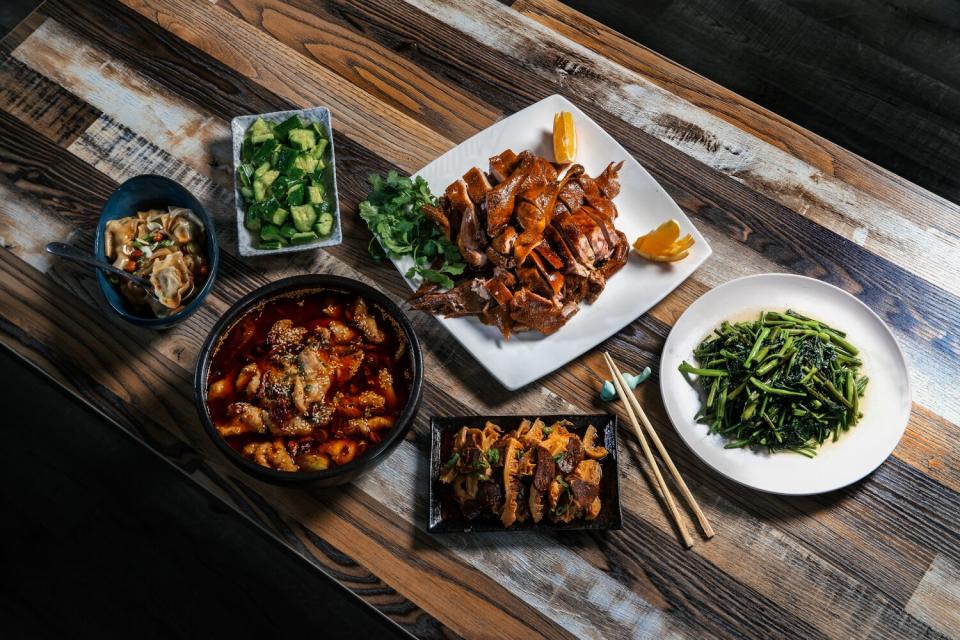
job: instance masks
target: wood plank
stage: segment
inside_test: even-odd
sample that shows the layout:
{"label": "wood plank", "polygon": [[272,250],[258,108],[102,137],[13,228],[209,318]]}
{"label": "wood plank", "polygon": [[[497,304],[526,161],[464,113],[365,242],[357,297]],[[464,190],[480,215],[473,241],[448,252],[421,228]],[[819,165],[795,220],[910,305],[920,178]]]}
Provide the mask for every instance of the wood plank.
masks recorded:
{"label": "wood plank", "polygon": [[907,611],[924,621],[948,637],[960,637],[960,585],[960,564],[938,555],[933,561],[923,581],[907,605]]}
{"label": "wood plank", "polygon": [[67,146],[99,116],[99,111],[86,102],[79,100],[56,83],[52,82],[12,57],[0,61],[0,108],[42,133],[59,145]]}
{"label": "wood plank", "polygon": [[[955,60],[938,54],[937,48],[953,40],[957,11],[950,0],[896,0],[880,8],[866,0],[837,3],[802,0],[782,0],[729,4],[712,0],[688,2],[666,1],[653,6],[636,4],[615,12],[595,4],[591,11],[601,21],[615,20],[611,24],[659,51],[742,94],[758,96],[758,101],[813,131],[828,132],[833,141],[871,158],[889,169],[956,202],[960,196],[960,184],[948,169],[960,160],[960,136],[956,136],[960,86],[929,73],[934,67],[954,67]],[[861,34],[880,18],[896,32],[874,33],[875,37],[893,36],[884,46],[876,49],[868,38],[853,34],[846,25],[855,21]],[[912,39],[926,52],[927,62],[919,63],[894,57],[899,42]],[[573,7],[587,7],[583,0],[571,0]]]}
{"label": "wood plank", "polygon": [[455,141],[461,141],[491,124],[502,115],[499,110],[463,92],[453,84],[436,77],[389,49],[353,30],[321,18],[278,0],[232,0],[219,4],[248,23],[258,28],[294,50],[324,66],[386,103],[431,127],[435,131]]}
{"label": "wood plank", "polygon": [[[593,19],[556,0],[517,0],[511,7],[575,42],[639,74],[672,93],[741,129],[797,157],[818,170],[871,195],[892,206],[919,225],[937,228],[938,224],[949,224],[954,236],[957,229],[951,221],[943,222],[939,210],[953,207],[948,201],[820,136],[647,48]],[[702,133],[681,123],[667,123],[674,136],[699,138]],[[849,19],[851,14],[835,16],[838,20]],[[861,12],[861,18],[872,12]]]}
{"label": "wood plank", "polygon": [[156,3],[149,0],[131,0],[123,3],[162,26],[173,22],[190,27],[175,30],[176,35],[300,107],[327,106],[331,109],[335,128],[366,147],[382,149],[382,157],[411,172],[420,165],[419,158],[436,156],[452,147],[452,142],[323,67],[282,45],[269,36],[213,4],[198,4],[180,0]]}

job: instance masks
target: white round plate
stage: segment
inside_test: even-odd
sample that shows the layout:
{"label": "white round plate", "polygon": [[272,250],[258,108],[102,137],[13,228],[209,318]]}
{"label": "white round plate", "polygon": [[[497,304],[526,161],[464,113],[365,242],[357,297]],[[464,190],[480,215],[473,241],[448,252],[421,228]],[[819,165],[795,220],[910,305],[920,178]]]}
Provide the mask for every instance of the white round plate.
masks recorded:
{"label": "white round plate", "polygon": [[[704,462],[723,475],[737,482],[762,491],[788,495],[806,495],[827,492],[847,486],[871,473],[891,454],[904,432],[911,409],[911,390],[904,357],[890,330],[873,311],[845,291],[818,280],[796,275],[766,274],[732,280],[710,291],[694,302],[675,324],[666,342],[661,360],[660,377],[661,391],[668,416],[686,443]],[[724,449],[725,437],[707,434],[708,427],[693,420],[700,407],[700,395],[677,369],[682,360],[695,364],[692,350],[724,320],[739,321],[757,319],[762,310],[785,311],[788,307],[846,332],[850,341],[861,350],[862,372],[870,378],[861,405],[863,419],[836,442],[826,441],[813,459],[791,452],[770,453],[748,449]]]}

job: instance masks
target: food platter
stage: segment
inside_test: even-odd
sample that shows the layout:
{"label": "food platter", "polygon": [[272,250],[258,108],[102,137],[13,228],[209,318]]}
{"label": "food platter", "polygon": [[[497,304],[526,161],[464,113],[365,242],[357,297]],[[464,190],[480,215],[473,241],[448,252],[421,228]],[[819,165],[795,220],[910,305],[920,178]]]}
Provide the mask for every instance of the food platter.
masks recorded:
{"label": "food platter", "polygon": [[[477,532],[493,532],[506,530],[497,518],[483,517],[468,521],[452,501],[448,486],[439,481],[451,453],[451,442],[456,432],[465,426],[481,427],[489,421],[505,429],[514,429],[524,422],[536,418],[521,416],[451,416],[431,418],[431,438],[428,530],[432,533]],[[598,442],[610,452],[600,462],[603,476],[599,496],[602,506],[599,515],[593,519],[576,518],[569,522],[534,522],[528,520],[511,524],[510,531],[533,531],[614,530],[622,528],[622,514],[620,496],[617,439],[617,415],[568,415],[538,416],[546,425],[562,420],[568,422],[570,431],[582,435],[591,424],[599,433]]]}
{"label": "food platter", "polygon": [[[547,337],[535,332],[516,334],[506,341],[494,327],[482,324],[475,318],[448,318],[439,320],[461,344],[507,389],[515,390],[555,370],[612,335],[644,313],[692,274],[712,254],[709,245],[667,193],[628,152],[588,116],[562,96],[554,95],[509,116],[439,157],[414,175],[426,179],[434,193],[443,193],[443,188],[473,167],[508,148],[551,156],[551,125],[555,112],[572,112],[580,143],[577,161],[582,164],[590,175],[597,175],[611,161],[625,161],[619,177],[623,188],[614,201],[620,212],[616,225],[632,240],[669,218],[678,220],[682,232],[691,234],[695,242],[688,257],[679,262],[664,265],[647,262],[631,254],[624,268],[610,279],[602,296],[594,304],[587,304],[557,333]],[[406,273],[413,261],[406,257],[393,261],[400,273]],[[411,288],[416,289],[420,283],[408,279]]]}
{"label": "food platter", "polygon": [[[782,274],[765,274],[737,279],[711,290],[691,305],[675,324],[667,340],[661,357],[660,378],[661,391],[668,415],[683,440],[703,461],[719,473],[748,487],[777,494],[804,495],[827,492],[852,484],[872,472],[891,454],[904,432],[911,409],[911,389],[904,356],[889,329],[875,313],[853,296],[829,284],[802,276]],[[863,418],[835,442],[825,442],[812,459],[790,452],[769,453],[748,448],[725,448],[726,442],[722,436],[708,433],[707,426],[694,421],[701,404],[701,395],[677,369],[683,360],[692,361],[693,348],[725,320],[733,322],[755,317],[763,310],[783,311],[789,308],[809,314],[831,325],[843,328],[859,348],[864,372],[870,379],[861,403]]]}

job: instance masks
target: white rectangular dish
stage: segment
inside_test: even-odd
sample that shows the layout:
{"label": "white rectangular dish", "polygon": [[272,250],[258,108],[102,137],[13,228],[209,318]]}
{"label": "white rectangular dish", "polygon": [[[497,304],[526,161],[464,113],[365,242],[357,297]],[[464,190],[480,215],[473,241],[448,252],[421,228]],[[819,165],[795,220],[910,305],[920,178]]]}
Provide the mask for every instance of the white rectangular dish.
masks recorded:
{"label": "white rectangular dish", "polygon": [[[582,304],[581,310],[560,330],[548,337],[533,331],[516,334],[506,341],[496,327],[485,325],[475,317],[438,319],[483,366],[509,390],[515,390],[555,370],[608,338],[651,308],[694,272],[712,254],[709,245],[667,193],[631,155],[596,123],[563,96],[554,95],[513,114],[474,136],[435,160],[414,175],[424,177],[434,194],[442,194],[447,186],[475,166],[486,170],[489,158],[509,148],[518,153],[525,149],[552,159],[552,125],[555,112],[566,111],[572,112],[578,139],[577,162],[583,165],[589,175],[596,176],[611,162],[625,161],[620,174],[621,191],[614,201],[620,213],[615,225],[632,241],[672,217],[679,222],[681,234],[690,233],[696,241],[688,257],[677,263],[650,263],[631,253],[626,265],[608,281],[606,288],[594,304]],[[406,273],[413,262],[410,258],[392,261],[401,273]],[[420,283],[407,279],[414,290]]]}

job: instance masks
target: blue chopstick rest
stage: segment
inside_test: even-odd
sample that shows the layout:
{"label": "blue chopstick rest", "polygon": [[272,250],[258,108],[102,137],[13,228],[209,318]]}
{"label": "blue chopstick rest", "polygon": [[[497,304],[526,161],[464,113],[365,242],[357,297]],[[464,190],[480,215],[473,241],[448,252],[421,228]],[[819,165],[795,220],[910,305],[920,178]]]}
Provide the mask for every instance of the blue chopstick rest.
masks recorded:
{"label": "blue chopstick rest", "polygon": [[[637,375],[633,375],[626,373],[622,374],[623,380],[631,390],[635,389],[638,385],[647,379],[651,374],[651,368],[645,367],[643,371]],[[612,381],[606,380],[603,384],[600,393],[600,397],[602,401],[609,402],[613,400],[617,397],[617,391]]]}

